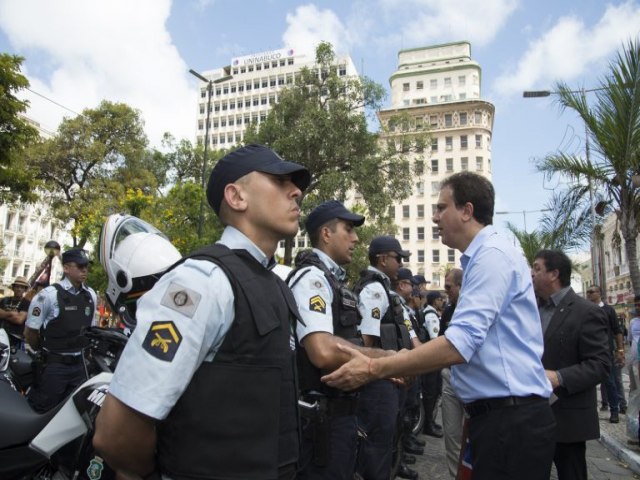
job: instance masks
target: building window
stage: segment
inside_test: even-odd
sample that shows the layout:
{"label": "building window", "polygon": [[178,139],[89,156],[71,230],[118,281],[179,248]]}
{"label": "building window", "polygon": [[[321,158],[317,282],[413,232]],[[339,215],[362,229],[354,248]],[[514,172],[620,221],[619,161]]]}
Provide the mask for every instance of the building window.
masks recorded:
{"label": "building window", "polygon": [[418,205],[417,206],[417,217],[420,218],[424,218],[424,205],[420,204]]}
{"label": "building window", "polygon": [[482,135],[480,134],[476,134],[475,137],[475,142],[476,148],[482,148]]}
{"label": "building window", "polygon": [[417,195],[422,196],[424,195],[424,182],[421,181],[416,183],[416,189]]}
{"label": "building window", "polygon": [[465,86],[466,84],[466,78],[463,74],[462,76],[458,76],[458,85],[461,86]]}
{"label": "building window", "polygon": [[393,219],[394,217],[395,219],[395,205],[394,207],[393,205],[389,207],[388,212],[388,216]]}
{"label": "building window", "polygon": [[423,249],[419,249],[418,251],[417,249],[417,261],[421,263],[425,262],[424,261],[425,252]]}
{"label": "building window", "polygon": [[439,194],[440,190],[440,182],[431,182],[431,193],[432,195],[436,195]]}
{"label": "building window", "polygon": [[452,127],[453,123],[452,118],[452,114],[445,114],[445,127]]}
{"label": "building window", "polygon": [[438,124],[438,119],[437,115],[430,115],[430,124],[431,128],[437,128]]}
{"label": "building window", "polygon": [[461,135],[460,138],[460,148],[463,149],[467,149],[468,147],[468,136],[466,135]]}
{"label": "building window", "polygon": [[292,65],[294,64],[294,60],[293,58],[289,58],[287,62],[288,65]]}
{"label": "building window", "polygon": [[240,73],[246,73],[246,67],[241,67],[240,69]]}
{"label": "building window", "polygon": [[231,110],[235,109],[236,106],[235,101],[231,101],[233,102],[229,102],[229,109]]}
{"label": "building window", "polygon": [[483,157],[478,156],[477,158],[476,156],[476,170],[478,171],[482,171],[483,169]]}
{"label": "building window", "polygon": [[281,77],[278,78],[278,85],[281,86],[285,84],[285,78],[281,76]]}
{"label": "building window", "polygon": [[468,157],[461,157],[461,170],[463,171],[467,171],[468,169]]}
{"label": "building window", "polygon": [[432,262],[435,263],[439,263],[440,261],[440,253],[439,249],[436,249],[432,250]]}
{"label": "building window", "polygon": [[205,106],[204,104],[200,104],[199,114],[200,112],[200,114],[204,114],[205,112]]}
{"label": "building window", "polygon": [[228,124],[229,126],[233,126],[235,122],[234,118],[232,117],[230,118],[229,119]]}
{"label": "building window", "polygon": [[461,126],[467,125],[467,113],[465,112],[460,112],[459,115],[459,122]]}
{"label": "building window", "polygon": [[263,79],[261,83],[262,88],[267,88],[268,84],[268,79]]}
{"label": "building window", "polygon": [[261,97],[260,100],[260,104],[263,105],[267,105],[267,97]]}
{"label": "building window", "polygon": [[448,249],[447,254],[448,259],[448,263],[454,264],[455,262],[455,250],[453,249]]}
{"label": "building window", "polygon": [[437,89],[437,79],[431,79],[430,82],[430,89]]}
{"label": "building window", "polygon": [[229,93],[229,88],[228,86],[224,86],[223,89],[223,94],[225,94],[225,95]]}
{"label": "building window", "polygon": [[445,148],[447,151],[452,150],[453,146],[453,138],[452,136],[449,136],[445,137]]}
{"label": "building window", "polygon": [[238,86],[238,92],[243,92],[244,90],[244,86],[245,85],[241,84],[239,85]]}
{"label": "building window", "polygon": [[437,175],[439,166],[438,159],[431,159],[431,172]]}
{"label": "building window", "polygon": [[430,96],[429,102],[433,104],[438,103],[438,97],[436,96]]}
{"label": "building window", "polygon": [[438,150],[438,138],[432,138],[431,143],[431,151],[433,152],[437,152]]}
{"label": "building window", "polygon": [[338,70],[339,77],[340,76],[345,76],[346,74],[346,65],[339,65]]}
{"label": "building window", "polygon": [[465,100],[466,98],[466,93],[463,92],[459,94],[459,100]]}
{"label": "building window", "polygon": [[224,127],[227,125],[227,121],[226,118],[222,118],[220,122],[222,127]]}
{"label": "building window", "polygon": [[403,241],[409,241],[410,239],[410,228],[406,227],[402,229]]}
{"label": "building window", "polygon": [[269,81],[269,83],[271,87],[275,87],[276,85],[276,80],[275,78],[271,78]]}
{"label": "building window", "polygon": [[447,87],[451,87],[452,84],[451,79],[450,77],[446,77],[445,79],[444,77],[444,86]]}
{"label": "building window", "polygon": [[403,83],[403,91],[409,91],[410,89],[410,83]]}
{"label": "building window", "polygon": [[230,87],[230,91],[231,93],[235,93],[237,88],[235,84]]}
{"label": "building window", "polygon": [[424,161],[422,160],[417,160],[415,163],[415,170],[416,174],[421,175],[424,173]]}
{"label": "building window", "polygon": [[409,218],[410,214],[410,206],[408,205],[403,205],[402,208],[403,214],[403,218]]}
{"label": "building window", "polygon": [[424,84],[423,81],[417,81],[416,84],[416,89],[418,90],[422,90],[424,88]]}
{"label": "building window", "polygon": [[417,227],[417,240],[424,240],[424,227]]}
{"label": "building window", "polygon": [[474,114],[474,121],[476,125],[478,125],[482,124],[482,113],[478,111],[477,110]]}
{"label": "building window", "polygon": [[266,119],[266,114],[265,112],[261,112],[259,116],[260,118],[260,122],[264,122]]}
{"label": "building window", "polygon": [[259,104],[259,99],[258,97],[254,97],[252,100],[253,106],[258,106]]}
{"label": "building window", "polygon": [[446,161],[446,172],[448,173],[453,172],[453,158],[447,158]]}

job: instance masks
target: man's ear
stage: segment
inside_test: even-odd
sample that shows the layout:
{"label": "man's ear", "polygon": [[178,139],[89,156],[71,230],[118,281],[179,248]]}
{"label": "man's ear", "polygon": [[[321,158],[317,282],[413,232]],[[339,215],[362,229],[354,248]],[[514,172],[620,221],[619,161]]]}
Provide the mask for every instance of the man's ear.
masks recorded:
{"label": "man's ear", "polygon": [[463,214],[463,220],[467,221],[473,219],[474,206],[471,202],[467,202],[462,208]]}
{"label": "man's ear", "polygon": [[225,185],[224,194],[224,199],[230,209],[234,211],[245,211],[247,207],[246,195],[241,185],[233,183]]}

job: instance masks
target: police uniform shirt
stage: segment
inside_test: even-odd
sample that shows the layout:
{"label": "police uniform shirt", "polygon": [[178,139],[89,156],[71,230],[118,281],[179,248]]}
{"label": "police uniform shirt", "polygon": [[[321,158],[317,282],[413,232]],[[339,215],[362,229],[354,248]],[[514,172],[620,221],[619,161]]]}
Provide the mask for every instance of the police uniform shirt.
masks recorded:
{"label": "police uniform shirt", "polygon": [[[58,317],[60,312],[58,301],[58,291],[52,284],[39,292],[32,300],[29,308],[25,325],[29,328],[35,330],[39,330],[46,327],[50,321]],[[67,277],[57,283],[64,289],[74,295],[77,295],[84,290],[88,291],[93,302],[95,314],[95,305],[97,305],[97,297],[95,291],[90,287],[83,284],[78,291]],[[96,324],[95,315],[92,315],[91,322],[92,326]],[[79,355],[79,353],[74,353],[73,355]]]}
{"label": "police uniform shirt", "polygon": [[[213,360],[235,318],[234,296],[230,282],[219,266],[207,260],[189,259],[161,277],[154,287],[139,299],[137,310],[137,325],[124,350],[110,386],[110,393],[134,410],[159,420],[166,417],[187,387],[192,377],[202,362]],[[270,260],[243,233],[227,225],[219,243],[233,249],[244,249],[267,268]]]}
{"label": "police uniform shirt", "polygon": [[[373,281],[366,285],[360,293],[358,306],[362,319],[360,326],[360,333],[367,335],[380,337],[380,323],[381,319],[386,313],[389,307],[389,301],[387,292],[381,283],[377,281]],[[382,275],[388,282],[390,278],[374,267],[369,266],[368,269]]]}
{"label": "police uniform shirt", "polygon": [[[300,343],[307,334],[317,332],[325,332],[333,334],[333,314],[332,309],[333,291],[327,278],[322,270],[315,266],[311,266],[300,269],[288,283],[293,286],[292,291],[298,306],[299,311],[305,324],[297,322],[296,334]],[[333,275],[339,280],[343,280],[347,273],[322,251],[314,248],[313,251]],[[302,275],[302,279],[296,281]]]}
{"label": "police uniform shirt", "polygon": [[403,312],[403,316],[404,324],[407,328],[409,333],[410,339],[418,338],[413,328],[413,325],[411,321],[411,314],[412,316],[411,308],[406,302],[404,298],[397,294],[396,292],[392,291],[391,294],[396,296],[400,299]]}

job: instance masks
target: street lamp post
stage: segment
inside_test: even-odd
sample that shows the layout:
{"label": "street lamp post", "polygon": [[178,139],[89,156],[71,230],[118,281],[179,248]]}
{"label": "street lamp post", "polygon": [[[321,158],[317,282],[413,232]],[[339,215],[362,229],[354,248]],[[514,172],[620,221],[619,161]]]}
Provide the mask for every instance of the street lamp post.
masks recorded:
{"label": "street lamp post", "polygon": [[551,209],[542,209],[538,210],[533,210],[511,211],[496,211],[495,214],[497,215],[518,214],[522,213],[523,217],[524,225],[524,230],[526,234],[527,232],[526,215],[528,213],[538,213],[551,211]]}
{"label": "street lamp post", "polygon": [[[224,82],[233,78],[231,75],[226,76],[213,80],[207,78],[192,69],[188,69],[190,73],[203,82],[207,83],[207,109],[204,146],[201,174],[201,186],[204,193],[205,183],[206,168],[208,161],[208,152],[210,140],[209,138],[211,103],[213,84]],[[199,212],[197,232],[198,238],[202,238],[202,233],[204,213],[204,201],[202,196],[201,196],[199,208]]]}
{"label": "street lamp post", "polygon": [[[598,236],[598,231],[596,227],[596,211],[592,181],[588,178],[589,197],[591,214],[593,227],[592,230],[591,255],[593,284],[598,284],[604,296],[606,293],[606,277],[603,266],[602,244]],[[523,91],[523,98],[534,98],[547,97],[560,93],[556,91],[544,90],[538,91]],[[588,166],[591,166],[589,136],[588,127],[585,121],[584,125],[585,131],[585,155]],[[607,87],[598,87],[600,88],[583,89],[572,91],[569,93],[581,93],[582,100],[586,102],[586,93],[604,90]]]}

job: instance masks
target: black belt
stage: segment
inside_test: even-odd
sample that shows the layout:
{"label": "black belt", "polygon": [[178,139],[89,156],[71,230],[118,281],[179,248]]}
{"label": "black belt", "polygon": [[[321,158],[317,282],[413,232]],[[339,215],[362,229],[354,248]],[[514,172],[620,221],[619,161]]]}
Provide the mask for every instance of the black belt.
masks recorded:
{"label": "black belt", "polygon": [[56,354],[50,352],[46,354],[45,359],[47,363],[59,363],[67,365],[73,365],[81,363],[83,360],[83,355],[66,355]]}
{"label": "black belt", "polygon": [[337,397],[331,397],[320,395],[304,395],[303,400],[311,404],[316,404],[318,410],[326,412],[326,416],[333,417],[356,414],[358,400],[358,396],[354,394]]}
{"label": "black belt", "polygon": [[508,407],[521,406],[548,400],[536,395],[531,395],[522,397],[514,396],[496,398],[482,399],[464,405],[464,408],[470,417],[474,417],[478,415],[484,414],[490,411]]}

